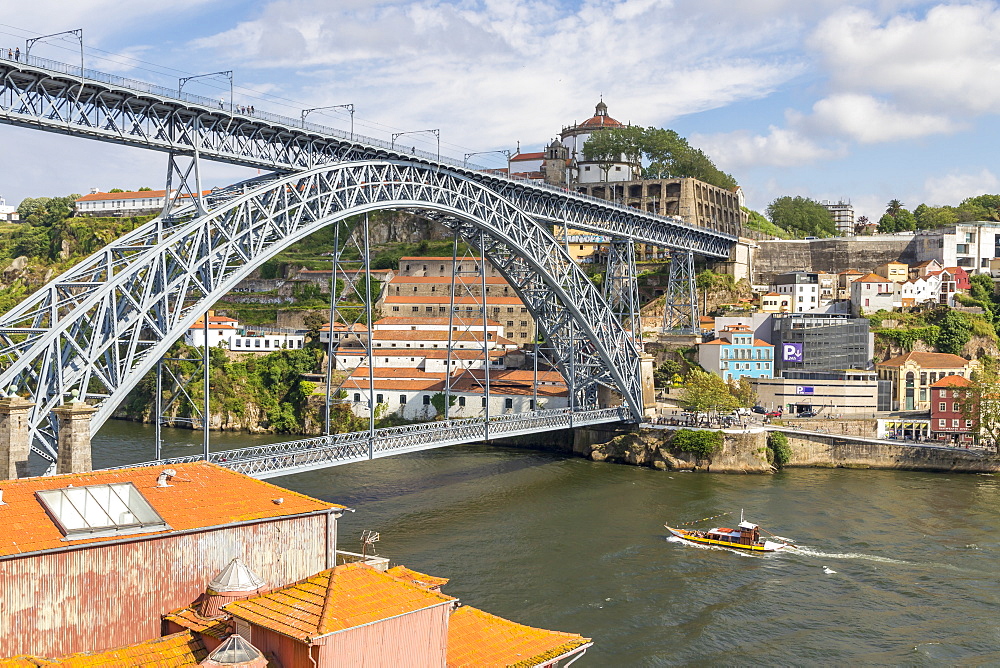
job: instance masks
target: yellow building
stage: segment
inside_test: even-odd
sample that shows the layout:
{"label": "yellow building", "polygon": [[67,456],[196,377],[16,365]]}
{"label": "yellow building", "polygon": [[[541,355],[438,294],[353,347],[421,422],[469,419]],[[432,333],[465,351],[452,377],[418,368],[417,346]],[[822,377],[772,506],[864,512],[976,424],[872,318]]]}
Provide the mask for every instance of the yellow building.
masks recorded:
{"label": "yellow building", "polygon": [[967,360],[959,356],[945,353],[911,352],[875,365],[879,379],[892,381],[893,410],[930,410],[929,387],[938,380],[953,375],[967,378],[980,366],[977,360]]}
{"label": "yellow building", "polygon": [[891,282],[897,283],[901,284],[909,280],[909,268],[906,263],[895,261],[890,261],[880,265],[874,269],[874,273],[880,276],[884,276]]}

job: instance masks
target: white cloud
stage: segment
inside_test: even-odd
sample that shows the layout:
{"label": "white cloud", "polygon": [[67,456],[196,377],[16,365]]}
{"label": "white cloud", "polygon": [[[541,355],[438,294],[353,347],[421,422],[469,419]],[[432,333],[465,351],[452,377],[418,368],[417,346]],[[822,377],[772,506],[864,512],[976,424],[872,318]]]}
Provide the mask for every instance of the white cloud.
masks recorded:
{"label": "white cloud", "polygon": [[802,71],[803,64],[775,46],[788,45],[803,28],[777,11],[747,29],[740,14],[716,2],[633,0],[588,0],[576,6],[533,0],[415,0],[408,2],[332,3],[325,0],[272,0],[255,17],[225,31],[193,41],[191,45],[205,53],[220,53],[258,68],[293,68],[309,82],[303,90],[285,92],[317,106],[352,101],[358,106],[358,120],[385,117],[397,128],[444,126],[448,140],[477,148],[508,145],[520,137],[530,145],[539,145],[570,122],[587,118],[601,93],[618,121],[665,125],[679,116],[766,96]]}
{"label": "white cloud", "polygon": [[909,113],[899,110],[891,103],[866,95],[854,93],[840,93],[814,103],[812,116],[798,118],[791,116],[797,126],[825,133],[845,136],[864,144],[910,139],[935,134],[956,132],[960,126],[945,116],[933,114]]}
{"label": "white cloud", "polygon": [[1000,9],[994,1],[968,4],[943,4],[933,7],[921,18],[911,15],[897,15],[883,22],[870,11],[851,7],[835,13],[820,23],[808,43],[820,53],[835,90],[885,94],[894,98],[898,105],[908,109],[960,111],[975,114],[1000,111],[1000,88],[993,84],[1000,65]]}
{"label": "white cloud", "polygon": [[768,166],[789,167],[813,163],[822,160],[834,159],[845,155],[844,146],[823,147],[796,131],[770,126],[768,135],[759,135],[744,131],[712,135],[692,135],[689,140],[691,144],[705,151],[723,169],[731,171],[752,166]]}
{"label": "white cloud", "polygon": [[924,184],[924,201],[932,206],[956,205],[966,198],[983,194],[1000,192],[1000,179],[989,170],[984,168],[977,173],[953,173],[943,176],[934,176],[927,178]]}

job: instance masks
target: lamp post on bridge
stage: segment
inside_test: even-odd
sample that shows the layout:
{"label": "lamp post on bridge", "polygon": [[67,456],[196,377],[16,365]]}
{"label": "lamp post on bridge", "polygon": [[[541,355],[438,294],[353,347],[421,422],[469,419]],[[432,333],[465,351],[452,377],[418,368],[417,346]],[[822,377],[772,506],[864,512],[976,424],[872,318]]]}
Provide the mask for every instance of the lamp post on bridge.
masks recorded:
{"label": "lamp post on bridge", "polygon": [[[231,70],[223,71],[195,75],[178,79],[178,98],[181,98],[183,86],[189,81],[194,79],[217,76],[223,76],[228,78],[230,86],[230,113],[234,110],[233,74],[232,69]],[[221,103],[219,107],[225,109]]]}
{"label": "lamp post on bridge", "polygon": [[507,175],[510,176],[510,162],[513,154],[509,149],[505,149],[501,150],[496,150],[473,152],[464,154],[463,161],[463,167],[467,167],[468,158],[477,155],[496,153],[499,153],[505,155],[507,160]]}
{"label": "lamp post on bridge", "polygon": [[391,147],[394,151],[395,146],[395,142],[398,137],[409,134],[426,133],[430,133],[434,134],[437,140],[437,159],[440,160],[440,129],[425,129],[427,130],[408,131],[393,133],[392,138]]}
{"label": "lamp post on bridge", "polygon": [[68,30],[33,38],[26,39],[25,58],[25,63],[27,63],[31,48],[35,43],[53,37],[68,35],[74,35],[78,39],[80,47],[80,62],[81,70],[80,75],[82,80],[84,73],[84,57],[83,28],[78,29]]}
{"label": "lamp post on bridge", "polygon": [[301,118],[302,126],[304,129],[306,116],[311,112],[316,111],[343,108],[348,110],[350,114],[350,138],[353,142],[354,126],[354,120],[355,106],[352,102],[347,104],[341,104],[301,110]]}

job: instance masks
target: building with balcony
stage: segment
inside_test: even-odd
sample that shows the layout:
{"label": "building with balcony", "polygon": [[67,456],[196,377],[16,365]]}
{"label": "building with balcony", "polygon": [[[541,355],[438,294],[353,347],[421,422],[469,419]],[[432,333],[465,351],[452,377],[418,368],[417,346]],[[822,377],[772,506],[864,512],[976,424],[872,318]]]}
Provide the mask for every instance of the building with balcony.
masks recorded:
{"label": "building with balcony", "polygon": [[855,220],[853,207],[850,201],[840,200],[836,202],[826,200],[819,203],[831,213],[839,236],[853,236],[855,233]]}
{"label": "building with balcony", "polygon": [[724,381],[737,380],[744,378],[770,378],[773,374],[773,346],[765,341],[755,338],[752,329],[746,325],[731,325],[723,328],[713,340],[698,344],[699,363],[705,370],[720,376]]}
{"label": "building with balcony", "polygon": [[972,383],[967,377],[952,375],[940,379],[930,385],[930,431],[934,439],[966,444],[974,442],[975,420],[963,408],[967,392]]}
{"label": "building with balcony", "polygon": [[936,382],[949,376],[959,376],[967,379],[980,366],[976,360],[968,360],[956,355],[941,353],[911,352],[877,364],[876,369],[880,379],[891,381],[893,390],[893,403],[892,410],[925,411],[930,409],[930,388]]}

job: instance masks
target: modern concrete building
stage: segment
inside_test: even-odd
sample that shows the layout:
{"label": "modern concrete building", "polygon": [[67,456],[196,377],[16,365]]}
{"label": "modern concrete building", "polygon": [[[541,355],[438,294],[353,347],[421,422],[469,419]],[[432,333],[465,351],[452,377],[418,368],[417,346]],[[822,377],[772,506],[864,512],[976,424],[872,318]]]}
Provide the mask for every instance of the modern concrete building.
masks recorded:
{"label": "modern concrete building", "polygon": [[833,217],[836,228],[840,236],[853,236],[855,233],[855,222],[853,206],[849,200],[840,200],[836,202],[825,200],[820,203],[830,212]]}
{"label": "modern concrete building", "polygon": [[870,368],[873,351],[873,337],[869,329],[869,320],[862,318],[854,318],[840,314],[811,314],[778,314],[771,317],[771,334],[769,339],[775,347],[775,376],[788,370],[809,371],[835,371],[847,369],[864,370]]}
{"label": "modern concrete building", "polygon": [[852,369],[833,371],[809,371],[787,370],[778,378],[755,380],[754,385],[757,392],[759,405],[774,410],[781,408],[787,416],[809,410],[822,417],[871,415],[877,411],[889,410],[891,402],[891,384],[887,381],[879,381],[876,372]]}

